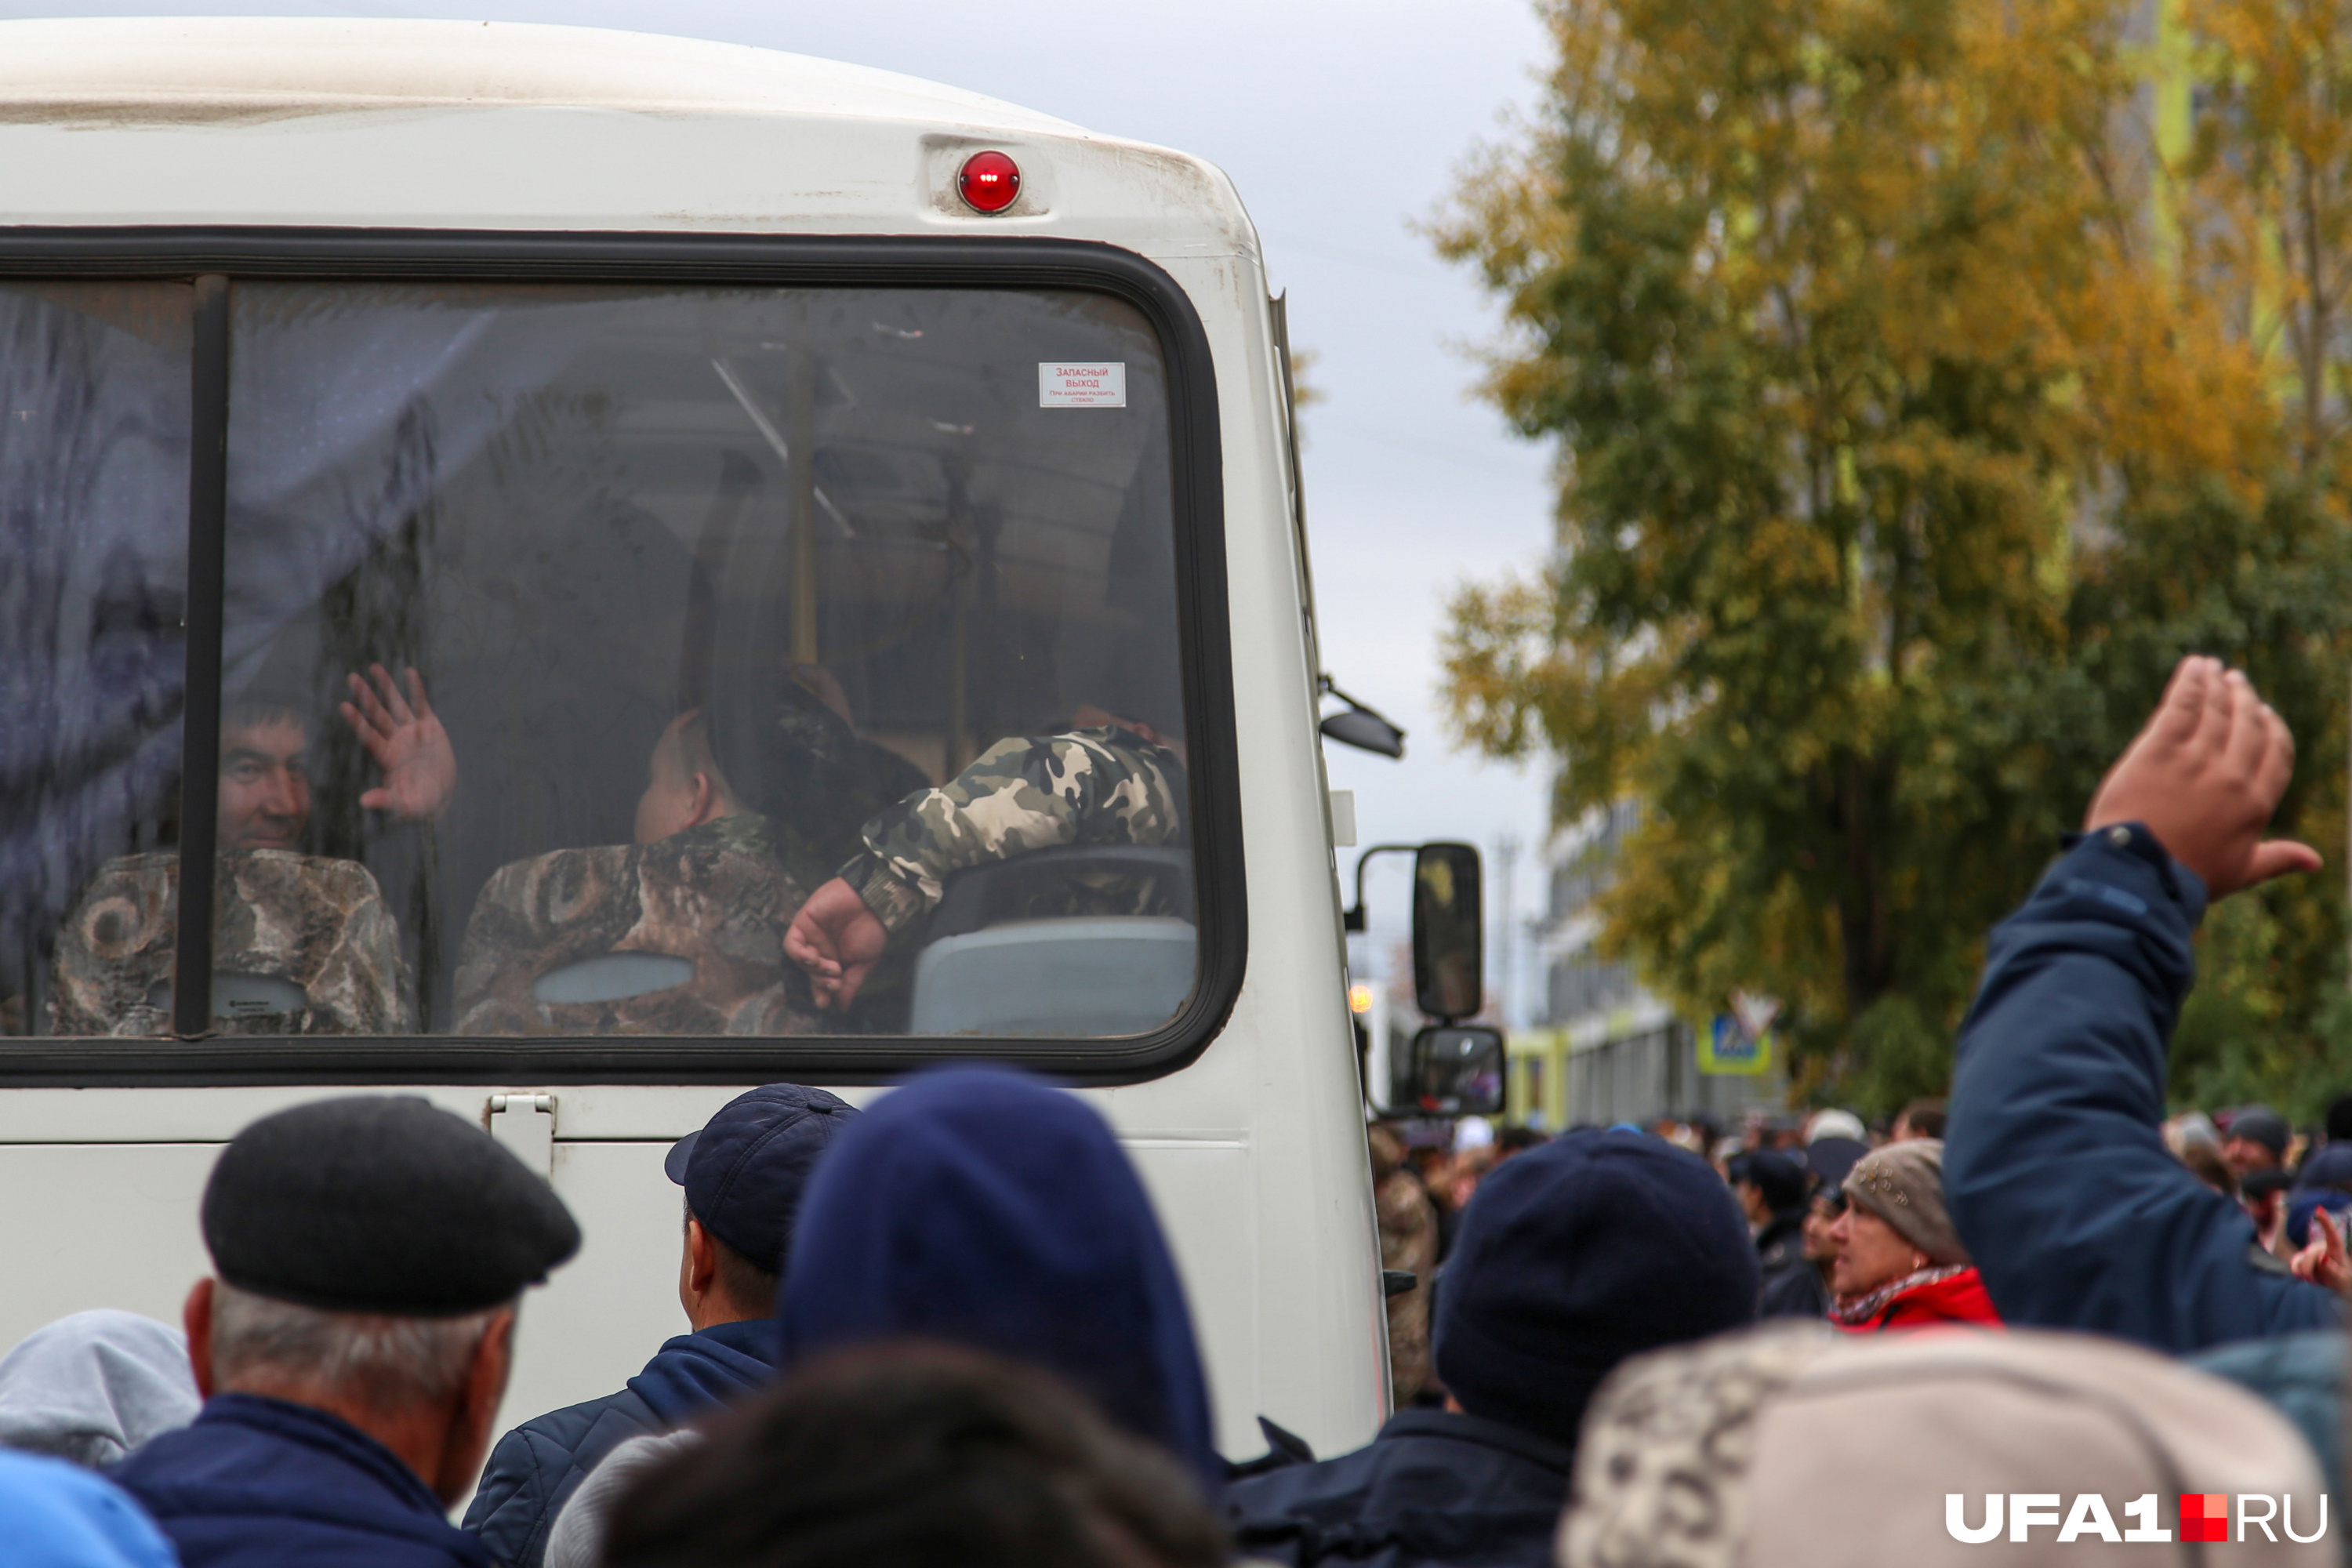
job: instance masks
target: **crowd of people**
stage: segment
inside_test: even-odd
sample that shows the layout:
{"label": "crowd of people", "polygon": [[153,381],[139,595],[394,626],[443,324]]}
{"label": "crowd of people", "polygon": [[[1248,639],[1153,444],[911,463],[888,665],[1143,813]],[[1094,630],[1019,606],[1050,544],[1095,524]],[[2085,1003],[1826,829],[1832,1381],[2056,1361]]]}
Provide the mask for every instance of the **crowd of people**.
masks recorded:
{"label": "crowd of people", "polygon": [[[581,1231],[554,1192],[477,1127],[415,1098],[355,1095],[292,1107],[247,1127],[216,1162],[199,1214],[212,1269],[188,1294],[182,1330],[109,1310],[53,1323],[0,1358],[0,1559],[47,1568],[590,1568],[982,1564],[1133,1568],[1204,1564],[1881,1564],[2001,1538],[2013,1559],[2085,1542],[2193,1542],[2208,1562],[2320,1556],[2338,1549],[2351,1266],[2336,1215],[2352,1205],[2352,1101],[2301,1134],[2263,1107],[2165,1120],[2164,1043],[2192,976],[2189,938],[2207,901],[2316,862],[2307,848],[2262,838],[2293,760],[2285,730],[2238,675],[2190,659],[2030,899],[1993,936],[1948,1100],[1914,1103],[1876,1133],[1842,1110],[1722,1135],[1684,1123],[1507,1132],[1471,1148],[1417,1147],[1410,1128],[1370,1129],[1396,1412],[1364,1447],[1325,1458],[1263,1416],[1265,1455],[1219,1453],[1202,1361],[1174,1264],[1135,1171],[1096,1111],[1033,1076],[978,1067],[920,1074],[861,1111],[821,1089],[775,1084],[737,1097],[667,1157],[683,1207],[676,1288],[688,1324],[618,1391],[496,1431],[523,1292],[574,1254]],[[2216,1493],[2241,1505],[2234,1536],[2186,1511]]]}

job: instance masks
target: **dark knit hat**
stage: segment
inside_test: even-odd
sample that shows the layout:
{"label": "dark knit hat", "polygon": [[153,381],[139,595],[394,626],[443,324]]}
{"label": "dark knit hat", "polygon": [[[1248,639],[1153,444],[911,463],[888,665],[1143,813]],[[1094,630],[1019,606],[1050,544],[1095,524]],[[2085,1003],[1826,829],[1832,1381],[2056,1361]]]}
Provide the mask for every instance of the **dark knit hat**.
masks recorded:
{"label": "dark knit hat", "polygon": [[818,1158],[857,1110],[826,1090],[778,1082],[745,1092],[722,1108],[704,1128],[681,1139],[666,1156],[666,1173],[684,1189],[691,1214],[715,1237],[758,1268],[780,1274],[803,1189]]}
{"label": "dark knit hat", "polygon": [[2228,1121],[2225,1137],[2231,1139],[2244,1138],[2265,1148],[2275,1157],[2284,1158],[2291,1138],[2291,1131],[2284,1120],[2266,1107],[2253,1106],[2241,1110]]}
{"label": "dark knit hat", "polygon": [[202,1233],[221,1280],[254,1294],[324,1310],[423,1317],[460,1315],[508,1302],[578,1250],[580,1229],[551,1188],[479,1128],[416,1097],[365,1096],[316,1101],[273,1114],[247,1126],[232,1141],[213,1169],[200,1205]]}
{"label": "dark knit hat", "polygon": [[1465,1411],[1572,1444],[1585,1405],[1602,1377],[1628,1356],[1667,1344],[1699,1339],[1755,1319],[1759,1265],[1745,1218],[1727,1188],[1703,1160],[1650,1135],[1615,1130],[1575,1131],[1505,1163],[1483,1180],[1465,1215],[1438,1293],[1434,1356],[1439,1377]]}

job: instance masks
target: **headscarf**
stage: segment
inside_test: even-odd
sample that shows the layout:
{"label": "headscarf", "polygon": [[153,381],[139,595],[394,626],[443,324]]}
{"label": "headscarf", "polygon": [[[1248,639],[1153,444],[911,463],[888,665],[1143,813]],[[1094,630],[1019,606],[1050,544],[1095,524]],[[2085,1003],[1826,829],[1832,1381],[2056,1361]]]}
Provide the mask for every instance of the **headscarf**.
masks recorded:
{"label": "headscarf", "polygon": [[45,1454],[92,1468],[113,1463],[158,1433],[184,1426],[194,1420],[201,1405],[184,1334],[178,1330],[132,1312],[103,1309],[77,1313],[38,1329],[0,1359],[0,1447]]}
{"label": "headscarf", "polygon": [[1223,1467],[1214,1451],[1208,1394],[1179,1277],[1140,1182],[1107,1124],[1080,1100],[1030,1076],[1000,1069],[952,1068],[921,1076],[883,1098],[841,1132],[809,1184],[793,1240],[778,1314],[783,1370],[839,1346],[887,1338],[925,1338],[973,1346],[1048,1368],[1090,1395],[1112,1421],[1173,1451],[1214,1495]]}
{"label": "headscarf", "polygon": [[1943,1144],[1939,1140],[1923,1139],[1883,1146],[1857,1161],[1843,1185],[1846,1200],[1875,1215],[1938,1266],[1967,1265],[1971,1261],[1949,1218],[1944,1199],[1941,1169]]}
{"label": "headscarf", "polygon": [[1833,1108],[1816,1111],[1807,1125],[1806,1141],[1809,1145],[1833,1137],[1859,1142],[1866,1140],[1867,1131],[1860,1118],[1852,1111]]}

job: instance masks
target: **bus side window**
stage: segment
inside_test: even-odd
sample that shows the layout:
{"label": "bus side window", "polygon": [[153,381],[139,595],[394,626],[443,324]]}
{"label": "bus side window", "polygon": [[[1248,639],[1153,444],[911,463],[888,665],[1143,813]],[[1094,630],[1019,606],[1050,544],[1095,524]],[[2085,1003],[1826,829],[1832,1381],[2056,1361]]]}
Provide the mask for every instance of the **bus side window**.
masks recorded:
{"label": "bus side window", "polygon": [[[1168,384],[1159,338],[1140,310],[1108,295],[1044,289],[659,288],[238,282],[233,295],[223,698],[251,773],[233,816],[225,775],[221,853],[289,853],[362,870],[381,896],[414,1028],[473,1036],[910,1034],[1130,1036],[1168,1022],[1192,989],[1195,942]],[[859,910],[879,939],[850,984],[790,954],[803,914]],[[1028,980],[986,1006],[949,1005],[955,971],[990,945],[1020,952]],[[1076,855],[1068,873],[1013,879],[935,929],[950,888],[1046,850]]]}
{"label": "bus side window", "polygon": [[[184,678],[193,289],[176,283],[0,284],[0,1036],[56,1031],[56,969],[62,926],[91,887],[175,842]],[[109,903],[90,924],[102,942],[84,956],[124,983],[140,974],[136,1001],[110,1021],[111,1032],[156,1035],[169,1030],[169,984],[152,1006],[153,980],[134,952],[148,936],[137,908]]]}

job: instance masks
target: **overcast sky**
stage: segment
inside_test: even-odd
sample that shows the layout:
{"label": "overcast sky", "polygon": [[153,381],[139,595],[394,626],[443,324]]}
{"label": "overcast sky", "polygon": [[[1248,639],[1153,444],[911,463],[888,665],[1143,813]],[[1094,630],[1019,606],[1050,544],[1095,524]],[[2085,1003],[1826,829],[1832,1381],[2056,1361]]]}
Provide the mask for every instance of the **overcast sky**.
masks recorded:
{"label": "overcast sky", "polygon": [[1528,0],[868,0],[856,5],[730,0],[504,0],[462,8],[445,3],[269,4],[266,0],[78,5],[53,0],[0,0],[0,16],[200,14],[459,16],[628,28],[780,48],[929,78],[1015,102],[1094,129],[1190,151],[1230,172],[1264,237],[1276,289],[1289,291],[1293,343],[1319,356],[1311,378],[1327,398],[1307,413],[1307,489],[1324,657],[1339,683],[1384,710],[1411,731],[1402,763],[1328,746],[1333,785],[1354,790],[1363,842],[1465,837],[1489,852],[1505,834],[1522,841],[1517,901],[1524,913],[1538,907],[1541,878],[1533,859],[1546,832],[1541,773],[1486,766],[1450,749],[1439,714],[1437,656],[1445,600],[1456,584],[1537,561],[1550,532],[1546,453],[1509,435],[1496,414],[1469,396],[1477,369],[1465,350],[1494,333],[1495,309],[1465,272],[1440,263],[1412,224],[1431,216],[1473,143],[1499,134],[1498,114],[1531,103],[1545,40]]}

